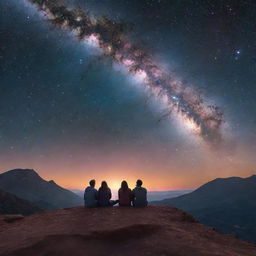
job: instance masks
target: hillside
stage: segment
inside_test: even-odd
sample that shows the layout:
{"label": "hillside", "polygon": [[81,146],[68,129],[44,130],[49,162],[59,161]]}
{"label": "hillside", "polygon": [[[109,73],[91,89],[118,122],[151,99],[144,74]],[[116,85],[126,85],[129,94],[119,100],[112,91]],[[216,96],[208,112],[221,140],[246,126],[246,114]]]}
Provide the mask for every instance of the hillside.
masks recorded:
{"label": "hillside", "polygon": [[153,202],[151,204],[174,206],[183,210],[191,214],[202,223],[216,228],[221,231],[234,234],[243,239],[256,242],[256,195],[256,176],[254,175],[247,178],[234,177],[221,179],[216,179],[202,186],[193,192],[176,198],[166,199],[161,201]]}
{"label": "hillside", "polygon": [[153,206],[142,209],[112,207],[114,208],[98,208],[90,209],[82,207],[71,208],[34,214],[12,223],[0,222],[0,255],[11,256],[34,255],[41,256],[50,255],[75,256],[110,255],[115,256],[119,255],[130,256],[160,255],[171,256],[225,256],[229,255],[242,256],[256,256],[256,246],[252,244],[239,240],[229,235],[225,235],[217,232],[212,229],[194,221],[192,217],[177,209],[168,207]]}
{"label": "hillside", "polygon": [[40,208],[49,210],[67,207],[78,206],[83,204],[83,200],[78,196],[70,191],[59,186],[53,181],[46,181],[39,176],[34,170],[26,169],[16,169],[0,174],[0,189],[1,189],[17,196],[18,197],[31,202],[36,205]]}
{"label": "hillside", "polygon": [[2,190],[0,190],[0,214],[18,214],[27,215],[40,212],[43,211],[35,205],[31,203],[30,202],[19,198],[14,195],[11,194]]}

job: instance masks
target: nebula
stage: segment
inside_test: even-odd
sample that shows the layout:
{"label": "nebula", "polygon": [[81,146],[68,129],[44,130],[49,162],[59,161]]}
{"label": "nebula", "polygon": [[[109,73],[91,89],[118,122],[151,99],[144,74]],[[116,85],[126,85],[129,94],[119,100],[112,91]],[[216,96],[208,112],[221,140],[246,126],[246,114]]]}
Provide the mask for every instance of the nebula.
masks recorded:
{"label": "nebula", "polygon": [[112,61],[125,67],[131,75],[137,76],[142,80],[144,85],[165,105],[168,111],[163,117],[171,116],[174,113],[178,114],[185,126],[208,144],[215,147],[220,143],[222,138],[221,129],[223,121],[223,114],[219,108],[213,105],[209,105],[202,96],[201,92],[191,85],[184,82],[176,76],[173,72],[165,70],[155,59],[152,53],[145,46],[129,38],[129,33],[132,28],[131,25],[115,21],[105,17],[96,18],[91,15],[85,10],[79,8],[73,9],[69,8],[63,3],[59,1],[45,0],[26,0],[33,4],[37,5],[38,9],[44,13],[49,22],[58,27],[72,31],[79,40],[87,41],[89,44],[97,46],[101,51],[102,55]]}

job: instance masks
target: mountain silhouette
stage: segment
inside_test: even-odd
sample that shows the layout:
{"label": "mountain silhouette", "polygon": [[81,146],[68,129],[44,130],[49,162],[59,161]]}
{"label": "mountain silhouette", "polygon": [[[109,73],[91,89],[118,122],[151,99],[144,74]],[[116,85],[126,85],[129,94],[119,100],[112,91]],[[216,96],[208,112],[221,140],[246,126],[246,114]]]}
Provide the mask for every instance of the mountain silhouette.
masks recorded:
{"label": "mountain silhouette", "polygon": [[240,256],[256,256],[256,246],[247,242],[236,239],[234,236],[220,233],[195,221],[193,217],[175,208],[160,206],[150,206],[145,208],[120,207],[96,208],[75,207],[45,212],[28,216],[16,222],[8,223],[0,220],[0,229],[5,231],[0,233],[0,255],[7,256],[26,256],[30,255],[43,256],[49,255],[54,256],[85,256],[107,256],[105,255],[117,256],[121,255],[126,256],[153,256],[157,255],[168,256],[225,256],[229,255]]}
{"label": "mountain silhouette", "polygon": [[28,201],[21,199],[16,196],[2,190],[0,190],[0,214],[18,214],[27,215],[40,212],[42,211],[40,208],[33,204]]}
{"label": "mountain silhouette", "polygon": [[83,200],[78,196],[72,192],[59,186],[53,181],[46,181],[39,176],[34,170],[28,169],[14,169],[1,174],[0,175],[0,188],[18,197],[31,202],[36,205],[40,208],[50,210],[67,207],[78,206],[83,204]]}
{"label": "mountain silhouette", "polygon": [[152,202],[152,204],[173,206],[181,209],[193,215],[196,219],[205,224],[213,227],[223,232],[234,234],[240,238],[254,242],[256,242],[256,175],[246,178],[235,177],[225,178],[219,178],[207,183],[191,193],[174,198]]}

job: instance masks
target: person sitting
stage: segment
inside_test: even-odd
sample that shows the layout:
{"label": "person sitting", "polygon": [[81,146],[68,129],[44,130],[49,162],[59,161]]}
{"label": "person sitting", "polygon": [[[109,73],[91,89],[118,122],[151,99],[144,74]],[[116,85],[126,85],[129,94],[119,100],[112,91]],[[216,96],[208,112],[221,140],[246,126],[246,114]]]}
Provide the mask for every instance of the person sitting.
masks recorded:
{"label": "person sitting", "polygon": [[129,188],[127,183],[126,181],[122,181],[121,186],[122,187],[118,190],[119,206],[131,206],[132,196],[132,192],[130,188]]}
{"label": "person sitting", "polygon": [[85,207],[97,207],[97,206],[98,200],[97,202],[98,196],[98,192],[96,188],[95,190],[95,186],[96,182],[95,180],[91,180],[89,183],[90,187],[89,185],[85,190],[84,195],[84,203]]}
{"label": "person sitting", "polygon": [[112,194],[110,188],[108,186],[106,181],[102,181],[101,186],[99,189],[98,194],[98,205],[101,207],[106,207],[116,205],[114,204],[118,203],[118,200],[110,200],[112,196]]}
{"label": "person sitting", "polygon": [[143,182],[141,180],[137,180],[136,185],[132,192],[133,198],[133,206],[136,207],[144,207],[148,205],[147,196],[147,191],[146,189],[142,187]]}

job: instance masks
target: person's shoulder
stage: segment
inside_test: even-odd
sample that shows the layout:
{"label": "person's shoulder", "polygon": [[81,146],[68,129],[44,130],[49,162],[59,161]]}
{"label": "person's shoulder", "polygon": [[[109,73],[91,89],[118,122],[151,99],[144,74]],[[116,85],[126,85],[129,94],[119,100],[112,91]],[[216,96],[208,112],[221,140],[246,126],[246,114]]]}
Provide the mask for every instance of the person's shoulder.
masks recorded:
{"label": "person's shoulder", "polygon": [[142,189],[146,192],[147,192],[147,189],[143,187]]}

